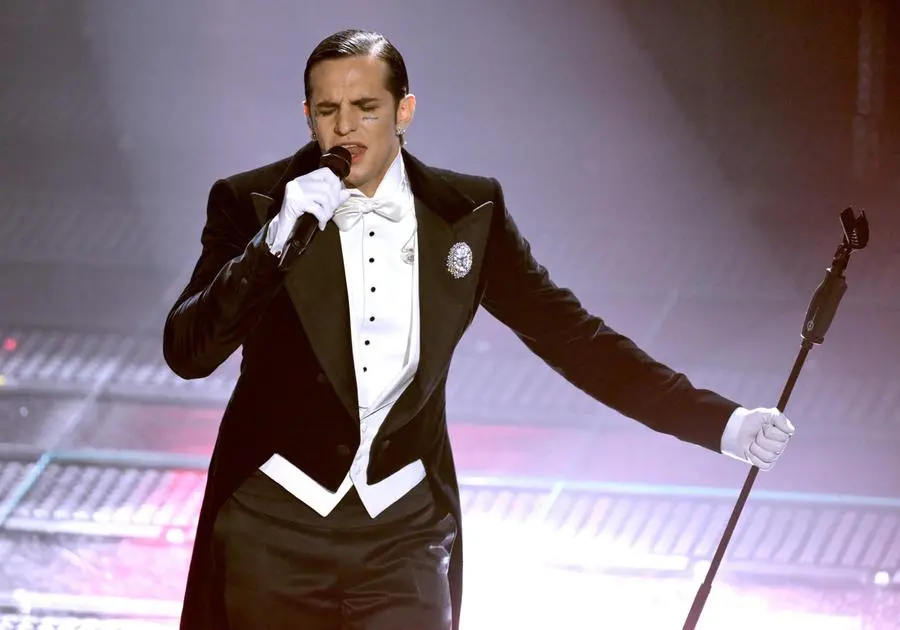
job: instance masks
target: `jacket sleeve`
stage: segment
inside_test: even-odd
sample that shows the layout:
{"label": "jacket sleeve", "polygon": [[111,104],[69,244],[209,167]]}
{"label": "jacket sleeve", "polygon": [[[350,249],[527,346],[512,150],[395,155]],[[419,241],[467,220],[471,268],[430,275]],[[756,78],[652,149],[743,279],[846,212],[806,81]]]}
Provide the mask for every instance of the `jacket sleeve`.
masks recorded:
{"label": "jacket sleeve", "polygon": [[227,180],[218,180],[210,190],[207,208],[207,219],[201,234],[201,253],[188,283],[168,314],[164,325],[163,352],[166,362],[175,373],[185,379],[203,378],[209,375],[242,344],[248,332],[260,318],[271,298],[281,286],[281,273],[277,267],[278,259],[268,250],[265,239],[268,224],[261,229],[253,211],[242,210],[234,189]]}
{"label": "jacket sleeve", "polygon": [[488,244],[486,274],[482,304],[493,316],[513,330],[526,346],[571,383],[598,401],[656,431],[720,452],[722,435],[729,416],[738,404],[712,391],[695,388],[686,376],[653,359],[631,340],[606,325],[602,319],[587,312],[570,290],[558,287],[532,255],[530,245],[519,232],[504,203],[501,185],[493,179],[495,190],[495,215]]}

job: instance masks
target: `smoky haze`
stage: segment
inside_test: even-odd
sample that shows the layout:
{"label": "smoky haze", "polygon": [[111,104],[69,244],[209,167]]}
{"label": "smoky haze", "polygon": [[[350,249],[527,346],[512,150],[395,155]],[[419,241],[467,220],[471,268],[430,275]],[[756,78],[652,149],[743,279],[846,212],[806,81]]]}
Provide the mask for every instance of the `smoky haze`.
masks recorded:
{"label": "smoky haze", "polygon": [[[308,53],[325,35],[350,26],[382,31],[404,54],[418,105],[407,148],[426,164],[499,178],[510,212],[557,283],[572,288],[590,310],[695,381],[751,406],[774,406],[796,353],[806,306],[841,238],[839,214],[847,205],[866,210],[872,225],[871,245],[853,258],[847,273],[849,288],[825,344],[813,351],[790,404],[799,432],[777,473],[760,480],[764,488],[788,492],[900,497],[900,203],[900,9],[888,2],[712,2],[702,0],[376,2],[310,3],[293,0],[235,1],[12,0],[0,8],[0,192],[0,383],[2,442],[44,447],[119,449],[116,426],[153,415],[179,395],[207,424],[174,423],[163,432],[147,421],[128,432],[128,449],[151,451],[164,433],[175,452],[207,455],[235,368],[233,360],[208,384],[178,384],[161,363],[162,321],[198,259],[207,193],[215,180],[290,155],[310,138],[302,113],[303,70]],[[516,475],[568,475],[606,481],[738,487],[747,471],[728,459],[650,432],[590,401],[530,354],[508,330],[481,312],[456,355],[447,391],[461,468],[517,466]],[[72,395],[63,412],[37,421],[32,389]],[[527,451],[518,429],[559,430],[540,453]],[[111,369],[103,378],[80,372],[90,359],[73,359],[76,347]],[[463,425],[501,431],[494,452]]]}

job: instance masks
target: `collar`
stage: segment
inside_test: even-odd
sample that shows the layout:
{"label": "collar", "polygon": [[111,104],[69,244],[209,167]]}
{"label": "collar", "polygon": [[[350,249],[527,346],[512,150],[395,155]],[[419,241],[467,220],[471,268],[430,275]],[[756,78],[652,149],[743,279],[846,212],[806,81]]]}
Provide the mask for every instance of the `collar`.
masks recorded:
{"label": "collar", "polygon": [[[473,208],[479,205],[480,201],[468,195],[468,188],[462,189],[455,184],[459,180],[453,177],[453,173],[431,167],[422,162],[406,150],[401,148],[402,161],[400,167],[404,177],[408,178],[408,194],[422,202],[423,206],[433,212],[445,222],[451,225],[470,214]],[[316,169],[321,155],[321,149],[315,141],[310,141],[283,163],[279,163],[280,169],[272,173],[278,177],[272,185],[266,187],[261,200],[265,205],[262,213],[269,218],[276,215],[284,196],[285,185],[293,179]]]}

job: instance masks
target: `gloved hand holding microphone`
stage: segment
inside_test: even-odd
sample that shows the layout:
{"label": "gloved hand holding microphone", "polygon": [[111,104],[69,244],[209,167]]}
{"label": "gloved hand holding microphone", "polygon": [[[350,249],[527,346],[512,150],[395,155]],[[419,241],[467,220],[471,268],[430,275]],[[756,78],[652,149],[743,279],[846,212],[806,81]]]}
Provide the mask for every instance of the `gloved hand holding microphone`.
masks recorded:
{"label": "gloved hand holding microphone", "polygon": [[337,208],[347,201],[351,194],[350,190],[345,188],[342,182],[330,168],[323,167],[296,178],[287,183],[283,202],[279,212],[270,223],[266,241],[271,252],[277,256],[281,253],[290,237],[297,221],[303,214],[312,214],[317,218],[320,231],[324,229]]}

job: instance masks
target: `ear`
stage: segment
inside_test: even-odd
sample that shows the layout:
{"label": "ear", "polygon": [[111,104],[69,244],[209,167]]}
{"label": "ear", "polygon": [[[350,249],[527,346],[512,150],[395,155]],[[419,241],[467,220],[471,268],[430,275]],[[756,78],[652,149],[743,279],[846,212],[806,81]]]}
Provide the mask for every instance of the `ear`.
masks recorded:
{"label": "ear", "polygon": [[303,112],[309,129],[312,137],[314,139],[316,138],[316,134],[314,122],[312,118],[308,102],[304,100],[303,103]]}
{"label": "ear", "polygon": [[405,130],[411,124],[414,117],[416,105],[416,97],[412,94],[408,94],[399,102],[397,112],[397,126]]}

